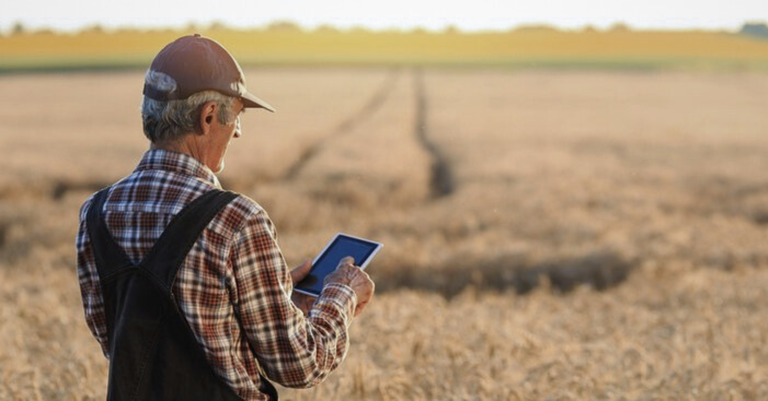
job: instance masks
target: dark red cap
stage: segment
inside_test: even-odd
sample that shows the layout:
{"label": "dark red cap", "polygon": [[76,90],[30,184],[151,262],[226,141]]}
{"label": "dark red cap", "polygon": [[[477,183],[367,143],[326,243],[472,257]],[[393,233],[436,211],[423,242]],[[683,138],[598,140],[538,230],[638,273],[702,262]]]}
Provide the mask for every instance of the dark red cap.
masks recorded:
{"label": "dark red cap", "polygon": [[252,107],[262,108],[274,112],[274,108],[266,102],[247,91],[245,78],[242,70],[232,55],[220,44],[212,39],[204,37],[198,34],[181,37],[166,46],[156,55],[149,69],[166,74],[176,81],[177,87],[173,92],[164,92],[145,84],[143,94],[151,99],[163,101],[186,99],[193,94],[206,90],[215,90],[226,95],[240,98],[243,102],[245,107]]}

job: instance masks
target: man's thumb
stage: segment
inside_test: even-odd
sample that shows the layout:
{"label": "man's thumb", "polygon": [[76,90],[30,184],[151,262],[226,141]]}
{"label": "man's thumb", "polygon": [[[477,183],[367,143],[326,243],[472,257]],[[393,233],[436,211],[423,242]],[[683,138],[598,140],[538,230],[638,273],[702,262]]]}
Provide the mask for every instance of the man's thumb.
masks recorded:
{"label": "man's thumb", "polygon": [[306,259],[303,263],[291,271],[290,274],[293,282],[296,283],[304,279],[308,274],[311,269],[312,265],[310,259]]}

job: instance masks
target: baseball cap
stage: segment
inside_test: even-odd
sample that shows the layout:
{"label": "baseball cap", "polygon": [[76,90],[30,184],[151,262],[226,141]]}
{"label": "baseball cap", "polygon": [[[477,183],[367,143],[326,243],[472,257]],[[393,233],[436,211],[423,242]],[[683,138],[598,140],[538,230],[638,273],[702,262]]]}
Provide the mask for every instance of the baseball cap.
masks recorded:
{"label": "baseball cap", "polygon": [[241,68],[232,55],[220,44],[214,40],[197,34],[180,37],[164,47],[156,56],[152,62],[150,70],[166,74],[175,80],[177,85],[176,89],[171,92],[161,91],[145,83],[143,91],[144,95],[152,99],[160,101],[179,100],[187,98],[195,93],[206,90],[214,90],[227,95],[240,98],[244,102],[244,107],[261,108],[274,112],[274,108],[266,102],[249,92],[246,88],[245,77]]}

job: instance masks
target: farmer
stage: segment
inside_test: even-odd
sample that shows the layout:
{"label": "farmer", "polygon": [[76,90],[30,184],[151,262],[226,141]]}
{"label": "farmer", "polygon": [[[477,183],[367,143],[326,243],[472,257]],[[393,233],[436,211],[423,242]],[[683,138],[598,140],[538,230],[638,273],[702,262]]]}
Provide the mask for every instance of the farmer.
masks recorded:
{"label": "farmer", "polygon": [[309,261],[290,271],[278,245],[275,227],[262,207],[246,196],[223,190],[216,176],[224,167],[224,156],[231,140],[241,136],[240,114],[247,108],[275,109],[246,90],[244,74],[235,59],[216,41],[197,35],[179,38],[158,52],[145,76],[142,109],[143,132],[152,144],[131,174],[89,198],[81,208],[77,240],[78,272],[87,324],[109,360],[108,399],[255,400],[277,399],[277,392],[268,379],[286,387],[305,388],[319,384],[343,361],[349,345],[348,328],[374,295],[374,283],[349,257],[341,260],[336,271],[328,276],[319,299],[293,293],[293,285],[307,275],[311,266]]}

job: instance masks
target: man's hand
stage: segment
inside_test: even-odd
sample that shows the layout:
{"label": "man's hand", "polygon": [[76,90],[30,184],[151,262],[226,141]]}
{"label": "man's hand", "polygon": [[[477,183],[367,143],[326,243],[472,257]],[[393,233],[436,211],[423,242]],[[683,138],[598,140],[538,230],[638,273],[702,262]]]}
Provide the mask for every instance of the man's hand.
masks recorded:
{"label": "man's hand", "polygon": [[[295,305],[306,315],[308,315],[316,299],[311,296],[293,291],[291,298]],[[299,266],[293,269],[290,273],[294,286],[308,275],[312,266],[311,262],[308,258]]]}
{"label": "man's hand", "polygon": [[355,310],[354,317],[358,316],[372,299],[375,289],[375,285],[366,272],[354,265],[354,258],[348,256],[341,260],[336,270],[327,276],[324,281],[324,286],[333,283],[338,283],[350,286],[357,296],[357,304]]}

